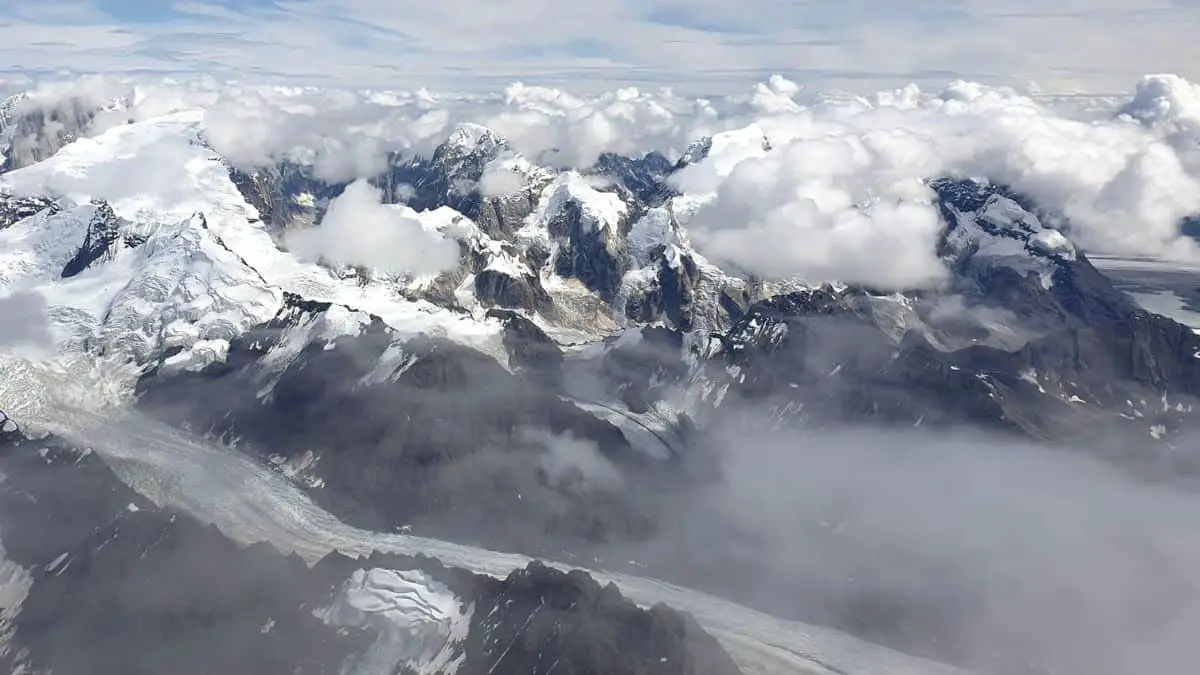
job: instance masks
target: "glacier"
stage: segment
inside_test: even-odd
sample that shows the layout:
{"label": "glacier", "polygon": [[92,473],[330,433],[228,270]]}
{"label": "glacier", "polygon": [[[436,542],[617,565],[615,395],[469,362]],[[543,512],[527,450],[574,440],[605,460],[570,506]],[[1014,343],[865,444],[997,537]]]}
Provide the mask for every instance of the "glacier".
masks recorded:
{"label": "glacier", "polygon": [[[528,556],[487,550],[409,535],[371,532],[349,527],[315,505],[305,494],[280,476],[229,449],[219,447],[132,412],[110,411],[103,413],[53,405],[44,406],[34,426],[99,452],[126,483],[156,504],[179,508],[203,522],[216,525],[226,536],[245,545],[266,542],[286,553],[295,553],[313,564],[332,551],[360,557],[374,552],[430,555],[445,564],[500,578],[532,561]],[[960,669],[895,652],[829,629],[777,619],[724,600],[653,579],[586,569],[600,584],[615,583],[626,596],[645,607],[661,602],[690,613],[719,640],[746,674],[798,674],[870,673],[874,675],[962,675]],[[579,568],[546,561],[562,570]]]}
{"label": "glacier", "polygon": [[[406,534],[373,532],[349,526],[318,506],[292,482],[237,451],[161,423],[120,404],[118,398],[98,396],[97,391],[121,386],[107,381],[105,373],[77,360],[65,368],[11,358],[0,359],[0,408],[19,412],[27,433],[49,433],[98,453],[125,483],[155,504],[180,509],[203,523],[215,525],[227,538],[246,546],[266,542],[286,554],[294,553],[312,565],[333,551],[360,558],[374,552],[432,556],[447,565],[498,578],[527,565],[533,558]],[[660,602],[691,614],[719,640],[746,675],[839,675],[847,672],[877,675],[965,675],[966,671],[878,646],[838,631],[777,618],[716,597],[653,579],[544,561],[562,570],[583,569],[602,584],[613,583],[632,601],[647,607]],[[386,615],[364,616],[365,595],[340,600],[342,611],[327,615],[345,620],[385,621]],[[433,607],[443,607],[441,617],[453,617],[448,600],[428,590],[419,596]],[[18,583],[25,578],[18,569],[8,571]],[[395,580],[374,579],[397,588],[405,585]],[[362,578],[359,587],[377,588],[369,578]],[[396,654],[396,643],[377,647]]]}

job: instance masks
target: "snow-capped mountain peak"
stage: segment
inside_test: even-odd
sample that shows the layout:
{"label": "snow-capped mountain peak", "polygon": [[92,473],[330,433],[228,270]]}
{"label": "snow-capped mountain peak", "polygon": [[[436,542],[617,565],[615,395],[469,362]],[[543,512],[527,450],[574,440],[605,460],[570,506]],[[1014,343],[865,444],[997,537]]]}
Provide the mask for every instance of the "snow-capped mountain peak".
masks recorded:
{"label": "snow-capped mountain peak", "polygon": [[[430,331],[455,336],[495,353],[490,345],[500,325],[449,312],[422,300],[406,301],[388,279],[361,283],[281,250],[254,207],[247,203],[217,154],[198,140],[204,120],[199,112],[183,112],[112,128],[96,137],[76,140],[47,160],[0,176],[3,209],[10,224],[0,235],[5,240],[4,253],[11,259],[4,278],[6,290],[24,289],[42,291],[50,305],[60,335],[74,345],[85,343],[101,352],[129,352],[139,363],[194,347],[220,357],[219,343],[273,316],[278,311],[283,293],[355,307],[377,314],[397,330],[410,335]],[[432,229],[446,228],[459,215],[445,211],[419,216]],[[47,197],[52,197],[77,206],[56,207]]]}
{"label": "snow-capped mountain peak", "polygon": [[931,182],[948,225],[943,242],[951,265],[960,266],[969,258],[976,264],[1005,266],[1024,272],[1036,272],[1048,289],[1058,264],[1076,261],[1077,251],[1072,242],[1058,230],[1044,225],[1038,217],[1019,203],[1003,187],[975,180],[939,179]]}
{"label": "snow-capped mountain peak", "polygon": [[443,146],[447,153],[453,152],[462,154],[471,153],[493,154],[507,148],[507,142],[488,127],[472,123],[458,123],[447,138]]}

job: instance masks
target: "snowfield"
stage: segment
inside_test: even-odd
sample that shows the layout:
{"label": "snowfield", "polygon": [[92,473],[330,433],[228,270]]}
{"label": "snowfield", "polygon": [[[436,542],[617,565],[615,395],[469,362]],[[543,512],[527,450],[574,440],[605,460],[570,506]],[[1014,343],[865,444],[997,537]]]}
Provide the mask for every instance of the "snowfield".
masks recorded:
{"label": "snowfield", "polygon": [[[337,277],[328,267],[305,261],[279,248],[255,211],[238,191],[219,155],[198,141],[204,120],[200,112],[185,112],[112,128],[96,137],[80,139],[41,163],[0,176],[0,192],[20,197],[53,196],[66,205],[64,212],[25,219],[0,233],[0,294],[34,290],[45,297],[59,344],[75,343],[90,336],[104,351],[118,351],[140,362],[170,346],[198,353],[178,357],[197,369],[220,354],[219,342],[273,317],[281,309],[283,292],[292,292],[310,300],[341,304],[379,316],[403,337],[424,334],[443,335],[493,355],[502,354],[499,322],[451,312],[424,301],[405,301],[398,296],[400,286],[386,279],[365,283]],[[59,272],[87,237],[87,226],[95,210],[92,199],[105,199],[119,219],[123,240],[146,240],[134,248],[116,247],[115,258],[66,280]],[[432,219],[430,229],[446,228],[446,213],[417,214],[408,210],[415,217]]]}

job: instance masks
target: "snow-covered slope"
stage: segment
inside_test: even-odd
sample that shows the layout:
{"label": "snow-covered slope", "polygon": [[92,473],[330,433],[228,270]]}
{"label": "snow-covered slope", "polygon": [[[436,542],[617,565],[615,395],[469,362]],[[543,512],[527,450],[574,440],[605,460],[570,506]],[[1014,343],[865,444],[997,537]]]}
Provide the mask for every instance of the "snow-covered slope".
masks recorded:
{"label": "snow-covered slope", "polygon": [[[273,317],[281,308],[282,294],[287,291],[312,300],[336,303],[378,315],[400,334],[439,333],[497,354],[498,323],[453,313],[422,300],[405,300],[392,281],[340,278],[334,271],[281,250],[237,189],[217,154],[198,141],[203,125],[202,113],[186,112],[113,128],[97,137],[78,140],[45,161],[4,175],[0,182],[0,200],[11,202],[30,196],[55,198],[61,206],[18,220],[0,234],[5,262],[1,292],[36,291],[46,296],[56,335],[63,344],[76,345],[84,339],[95,351],[127,355],[147,364],[171,350],[174,363],[200,367],[220,357],[223,341]],[[115,242],[83,272],[64,278],[63,269],[89,244],[98,209],[112,208]],[[445,218],[432,212],[435,229]]]}
{"label": "snow-covered slope", "polygon": [[357,570],[345,583],[331,606],[320,612],[321,618],[332,626],[347,628],[369,628],[378,632],[374,644],[353,666],[354,675],[389,675],[399,668],[406,668],[420,675],[433,675],[457,670],[455,651],[467,637],[471,616],[470,608],[464,613],[461,599],[446,587],[418,569],[401,571],[374,568]]}

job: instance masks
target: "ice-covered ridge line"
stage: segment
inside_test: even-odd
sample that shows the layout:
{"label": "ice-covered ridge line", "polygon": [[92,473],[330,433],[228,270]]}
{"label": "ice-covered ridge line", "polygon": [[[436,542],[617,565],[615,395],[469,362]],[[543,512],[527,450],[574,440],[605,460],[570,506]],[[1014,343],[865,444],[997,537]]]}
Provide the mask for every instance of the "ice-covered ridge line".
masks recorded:
{"label": "ice-covered ridge line", "polygon": [[[254,273],[238,288],[213,282],[207,294],[218,299],[227,293],[259,286],[259,292],[289,291],[306,299],[354,307],[379,317],[400,336],[410,337],[422,333],[446,337],[494,356],[503,353],[500,322],[454,313],[424,300],[405,301],[397,284],[387,279],[361,281],[338,277],[332,270],[279,249],[256,210],[240,194],[220,156],[198,140],[204,127],[203,111],[186,111],[115,127],[95,136],[76,140],[45,161],[0,176],[0,189],[16,195],[58,196],[77,204],[86,204],[92,199],[104,199],[118,216],[149,233],[191,222],[183,234],[203,223],[207,236],[227,251],[217,256],[237,259],[213,267],[217,273],[241,266]],[[85,285],[81,278],[65,284],[47,272],[30,287],[49,296],[50,304],[71,312],[81,301],[77,296],[57,298],[65,288]],[[87,297],[103,316],[113,289],[136,271],[116,268],[98,271],[112,283]],[[414,215],[426,229],[446,230],[458,214],[447,208]],[[189,259],[168,260],[162,272],[173,279],[193,273]],[[26,265],[47,266],[28,245],[13,245],[10,254],[35,258]],[[62,248],[77,236],[48,242]],[[128,297],[127,306],[137,308],[139,297]]]}
{"label": "ice-covered ridge line", "polygon": [[[365,531],[347,525],[313,503],[304,493],[272,472],[241,455],[132,412],[113,410],[105,415],[48,402],[26,426],[35,426],[97,451],[130,486],[155,503],[182,509],[203,522],[214,524],[230,538],[247,545],[264,541],[313,563],[334,550],[360,557],[376,551],[407,555],[424,554],[476,573],[501,577],[530,563],[528,556],[496,552],[428,538]],[[661,602],[692,614],[719,638],[746,673],[823,673],[832,669],[852,675],[963,675],[963,670],[908,656],[829,629],[777,619],[731,602],[652,579],[586,569],[601,583],[613,582],[632,600],[645,606]],[[548,563],[565,570],[573,567],[556,563]]]}

